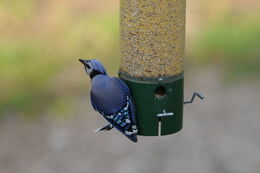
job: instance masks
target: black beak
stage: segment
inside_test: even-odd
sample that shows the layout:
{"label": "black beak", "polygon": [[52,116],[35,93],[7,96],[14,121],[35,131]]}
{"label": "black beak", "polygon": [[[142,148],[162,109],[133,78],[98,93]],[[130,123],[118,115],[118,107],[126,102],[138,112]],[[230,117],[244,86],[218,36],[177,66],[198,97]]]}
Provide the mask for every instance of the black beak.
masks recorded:
{"label": "black beak", "polygon": [[80,62],[85,65],[86,61],[87,60],[79,59]]}

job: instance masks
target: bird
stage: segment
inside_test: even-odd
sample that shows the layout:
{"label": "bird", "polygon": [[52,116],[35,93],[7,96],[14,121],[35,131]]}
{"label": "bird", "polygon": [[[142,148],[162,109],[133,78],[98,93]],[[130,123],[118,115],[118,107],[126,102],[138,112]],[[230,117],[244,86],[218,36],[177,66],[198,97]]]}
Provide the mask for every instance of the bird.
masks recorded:
{"label": "bird", "polygon": [[131,96],[130,91],[127,85],[120,79],[116,77],[110,77],[107,73],[105,68],[101,62],[95,59],[78,59],[84,66],[86,72],[89,76],[91,80],[91,87],[90,96],[91,102],[93,109],[101,114],[109,123],[109,124],[96,130],[97,131],[111,130],[114,127],[132,141],[136,143],[137,141],[137,133],[138,131],[136,123],[136,119],[134,102]]}

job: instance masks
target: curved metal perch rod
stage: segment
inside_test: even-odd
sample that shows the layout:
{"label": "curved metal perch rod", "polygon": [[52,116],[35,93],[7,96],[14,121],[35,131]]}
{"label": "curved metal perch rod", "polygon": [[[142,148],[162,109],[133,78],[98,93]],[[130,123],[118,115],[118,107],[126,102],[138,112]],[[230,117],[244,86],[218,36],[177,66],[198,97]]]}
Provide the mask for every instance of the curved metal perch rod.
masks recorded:
{"label": "curved metal perch rod", "polygon": [[205,97],[200,94],[196,92],[194,92],[192,97],[190,101],[186,101],[182,104],[186,105],[184,104],[189,104],[193,103],[194,100],[196,96],[200,98],[202,101],[204,98]]}

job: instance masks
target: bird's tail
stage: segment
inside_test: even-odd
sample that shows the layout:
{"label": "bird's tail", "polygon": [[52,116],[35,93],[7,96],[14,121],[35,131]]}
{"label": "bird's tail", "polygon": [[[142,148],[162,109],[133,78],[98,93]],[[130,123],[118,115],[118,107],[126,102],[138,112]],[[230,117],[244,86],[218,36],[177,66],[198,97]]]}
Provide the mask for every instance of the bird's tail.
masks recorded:
{"label": "bird's tail", "polygon": [[136,143],[138,141],[137,136],[136,134],[133,134],[128,136],[126,135],[131,141],[132,141]]}
{"label": "bird's tail", "polygon": [[138,130],[136,125],[134,124],[132,124],[128,130],[124,131],[124,135],[126,136],[132,141],[136,143],[137,141],[137,134]]}

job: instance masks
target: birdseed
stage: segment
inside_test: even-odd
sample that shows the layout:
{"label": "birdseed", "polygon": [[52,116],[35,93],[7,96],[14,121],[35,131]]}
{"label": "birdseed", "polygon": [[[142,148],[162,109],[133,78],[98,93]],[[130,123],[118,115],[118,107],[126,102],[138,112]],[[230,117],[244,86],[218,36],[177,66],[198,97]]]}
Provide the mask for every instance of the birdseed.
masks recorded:
{"label": "birdseed", "polygon": [[185,45],[185,18],[186,0],[120,0],[120,14],[121,36],[120,45],[121,54],[120,52],[121,60],[120,71],[134,77],[143,77],[152,78],[156,77],[177,75],[183,72],[184,47]]}

